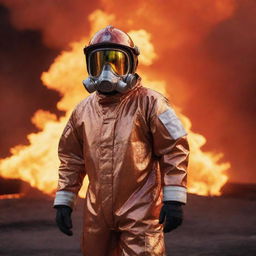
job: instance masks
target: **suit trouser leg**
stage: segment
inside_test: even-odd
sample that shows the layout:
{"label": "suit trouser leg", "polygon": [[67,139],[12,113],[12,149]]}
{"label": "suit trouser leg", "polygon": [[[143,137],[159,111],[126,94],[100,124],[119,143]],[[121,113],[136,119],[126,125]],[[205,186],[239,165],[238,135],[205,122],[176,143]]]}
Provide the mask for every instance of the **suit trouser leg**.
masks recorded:
{"label": "suit trouser leg", "polygon": [[164,233],[160,231],[155,232],[151,232],[135,233],[130,231],[126,231],[121,233],[120,239],[120,243],[121,255],[124,256],[165,256],[165,254]]}
{"label": "suit trouser leg", "polygon": [[96,233],[86,232],[83,233],[81,244],[82,251],[84,256],[121,256],[120,239],[120,233],[109,230],[103,230],[101,231]]}

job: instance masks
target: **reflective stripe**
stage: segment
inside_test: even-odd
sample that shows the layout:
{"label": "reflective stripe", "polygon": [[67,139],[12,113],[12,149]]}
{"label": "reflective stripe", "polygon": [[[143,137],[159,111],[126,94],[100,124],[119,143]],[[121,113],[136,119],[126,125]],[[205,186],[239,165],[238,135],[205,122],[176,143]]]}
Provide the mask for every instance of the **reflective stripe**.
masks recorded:
{"label": "reflective stripe", "polygon": [[56,195],[54,202],[54,206],[57,205],[66,205],[72,208],[73,208],[76,197],[76,194],[72,192],[66,191],[58,191],[57,190]]}
{"label": "reflective stripe", "polygon": [[174,200],[172,201],[177,201],[185,203],[187,202],[187,189],[185,187],[179,186],[164,186],[163,189],[163,201]]}
{"label": "reflective stripe", "polygon": [[172,138],[176,140],[177,139],[187,134],[187,133],[182,124],[180,120],[176,115],[175,111],[171,108],[167,108],[169,109],[167,110],[158,116],[161,121],[168,131]]}

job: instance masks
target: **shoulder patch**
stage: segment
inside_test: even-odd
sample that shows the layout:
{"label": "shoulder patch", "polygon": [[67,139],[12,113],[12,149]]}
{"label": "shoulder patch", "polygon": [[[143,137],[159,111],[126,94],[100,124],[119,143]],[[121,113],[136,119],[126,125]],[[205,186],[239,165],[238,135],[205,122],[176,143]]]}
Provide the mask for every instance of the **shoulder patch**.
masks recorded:
{"label": "shoulder patch", "polygon": [[176,140],[177,139],[183,136],[187,135],[187,133],[182,124],[180,120],[177,116],[175,112],[172,108],[168,108],[165,112],[161,113],[158,117],[168,131],[172,138]]}
{"label": "shoulder patch", "polygon": [[63,135],[65,138],[69,138],[68,137],[71,132],[72,128],[69,122],[68,122],[65,127],[63,131],[62,137]]}

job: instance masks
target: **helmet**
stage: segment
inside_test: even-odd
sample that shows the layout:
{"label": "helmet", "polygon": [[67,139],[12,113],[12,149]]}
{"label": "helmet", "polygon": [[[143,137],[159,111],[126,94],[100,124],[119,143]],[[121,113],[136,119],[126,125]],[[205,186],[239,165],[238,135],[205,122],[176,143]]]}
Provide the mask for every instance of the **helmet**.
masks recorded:
{"label": "helmet", "polygon": [[84,48],[84,52],[86,56],[87,69],[89,74],[90,74],[90,63],[89,61],[90,53],[95,50],[107,48],[120,49],[125,51],[130,55],[131,67],[130,73],[134,73],[137,67],[138,62],[137,57],[140,54],[137,46],[135,46],[132,40],[128,34],[110,25],[105,28],[102,29],[95,34],[90,41],[88,46]]}
{"label": "helmet", "polygon": [[89,78],[83,81],[85,88],[90,92],[97,90],[104,92],[110,92],[114,90],[121,92],[125,92],[127,89],[131,89],[137,82],[138,76],[135,72],[138,64],[138,60],[139,50],[137,46],[135,46],[129,35],[122,31],[112,26],[108,26],[102,29],[95,34],[90,41],[88,46],[83,49],[86,57],[87,69],[89,76]]}

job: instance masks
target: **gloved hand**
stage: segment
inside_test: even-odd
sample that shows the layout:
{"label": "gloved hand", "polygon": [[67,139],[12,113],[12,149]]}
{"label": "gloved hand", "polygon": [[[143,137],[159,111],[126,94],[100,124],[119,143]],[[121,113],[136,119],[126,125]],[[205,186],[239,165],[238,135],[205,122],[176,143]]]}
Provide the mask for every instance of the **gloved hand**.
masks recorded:
{"label": "gloved hand", "polygon": [[159,223],[162,224],[164,223],[164,230],[163,228],[164,233],[170,232],[170,231],[175,229],[182,224],[183,218],[183,211],[182,207],[183,203],[175,201],[164,201],[160,213],[159,219]]}
{"label": "gloved hand", "polygon": [[56,205],[53,207],[57,209],[56,216],[56,221],[57,225],[62,232],[69,236],[72,236],[73,234],[73,232],[71,230],[72,226],[72,222],[71,217],[72,210],[69,206],[63,205]]}

